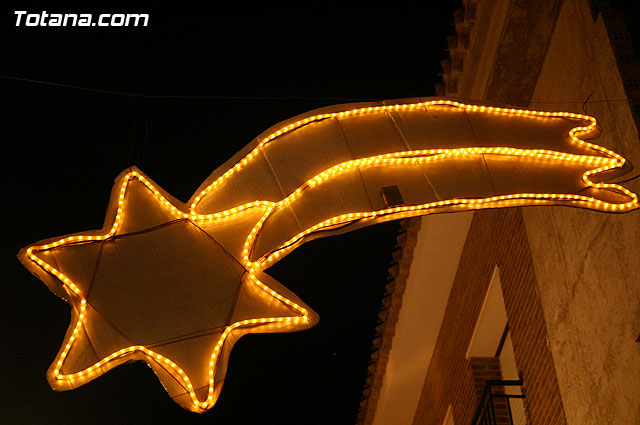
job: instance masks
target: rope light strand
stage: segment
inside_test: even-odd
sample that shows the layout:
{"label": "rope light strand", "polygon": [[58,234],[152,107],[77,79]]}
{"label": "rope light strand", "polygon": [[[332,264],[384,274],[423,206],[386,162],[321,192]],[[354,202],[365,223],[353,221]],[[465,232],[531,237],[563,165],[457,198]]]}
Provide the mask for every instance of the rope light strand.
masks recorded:
{"label": "rope light strand", "polygon": [[[76,322],[53,368],[54,380],[81,384],[92,379],[105,368],[111,368],[116,361],[137,352],[149,361],[153,361],[176,379],[188,394],[194,410],[203,411],[215,404],[215,371],[225,343],[235,330],[268,324],[297,324],[310,322],[309,311],[264,283],[257,277],[260,273],[296,247],[309,235],[359,220],[408,217],[457,208],[461,210],[565,202],[601,211],[622,212],[638,208],[638,196],[620,185],[593,182],[592,177],[596,174],[624,166],[625,160],[620,155],[601,146],[582,140],[579,136],[589,134],[596,125],[596,119],[590,116],[566,112],[546,112],[463,104],[448,100],[368,107],[314,115],[285,126],[264,137],[255,148],[199,193],[186,212],[166,198],[154,184],[137,171],[130,171],[123,178],[117,196],[117,207],[113,224],[103,235],[74,235],[41,245],[33,245],[26,249],[27,258],[47,273],[58,279],[76,302]],[[87,368],[73,373],[62,373],[65,361],[87,317],[87,299],[76,282],[36,254],[40,252],[71,244],[97,242],[116,237],[124,216],[128,185],[134,180],[141,182],[161,207],[177,219],[185,219],[193,223],[222,221],[256,208],[263,208],[263,214],[245,238],[241,254],[241,262],[248,272],[248,282],[294,311],[297,316],[258,318],[239,321],[225,327],[212,349],[208,366],[208,387],[206,400],[198,399],[190,378],[178,363],[142,345],[132,345],[113,352]],[[579,155],[540,149],[520,149],[509,146],[419,150],[396,152],[348,161],[332,166],[309,179],[283,199],[277,202],[258,200],[213,213],[203,214],[196,212],[199,203],[234,174],[250,164],[269,144],[278,142],[281,137],[305,125],[313,124],[329,118],[354,116],[391,111],[427,108],[431,106],[446,106],[462,110],[550,119],[567,118],[588,121],[589,125],[574,127],[568,133],[573,142],[602,155]],[[424,164],[445,159],[470,157],[484,154],[538,159],[594,167],[582,174],[582,180],[587,187],[615,190],[626,198],[627,202],[613,203],[583,195],[555,193],[519,193],[480,198],[450,199],[416,205],[405,205],[370,211],[351,212],[327,218],[303,230],[255,260],[251,259],[257,238],[270,216],[282,208],[295,202],[303,193],[327,182],[344,173],[363,167]]]}

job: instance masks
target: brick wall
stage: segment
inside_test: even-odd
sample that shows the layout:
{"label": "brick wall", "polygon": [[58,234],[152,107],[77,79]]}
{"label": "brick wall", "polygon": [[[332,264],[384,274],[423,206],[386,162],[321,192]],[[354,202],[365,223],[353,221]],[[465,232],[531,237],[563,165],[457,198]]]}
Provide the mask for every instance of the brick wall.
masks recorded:
{"label": "brick wall", "polygon": [[486,380],[501,380],[502,378],[499,359],[496,357],[471,357],[469,360],[473,373],[475,392],[476,396],[480,396],[483,392]]}
{"label": "brick wall", "polygon": [[552,357],[547,345],[546,330],[537,289],[531,257],[520,209],[518,208],[476,211],[464,248],[443,321],[414,420],[414,424],[440,425],[443,421],[449,404],[453,404],[453,416],[456,425],[466,425],[470,423],[478,403],[478,397],[471,362],[465,357],[495,266],[499,266],[502,288],[518,371],[522,376],[530,425],[566,425]]}
{"label": "brick wall", "polygon": [[[499,357],[472,357],[469,359],[473,373],[476,396],[480,397],[484,391],[486,381],[491,380],[502,380],[502,375]],[[505,398],[494,398],[492,405],[491,414],[497,425],[510,425],[507,409],[507,403]],[[492,393],[497,394],[505,394],[505,388],[493,386]]]}

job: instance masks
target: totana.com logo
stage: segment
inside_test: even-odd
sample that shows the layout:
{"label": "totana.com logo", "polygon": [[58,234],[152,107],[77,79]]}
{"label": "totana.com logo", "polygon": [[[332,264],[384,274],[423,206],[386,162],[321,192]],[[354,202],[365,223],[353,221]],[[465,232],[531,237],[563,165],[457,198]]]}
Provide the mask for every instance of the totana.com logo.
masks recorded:
{"label": "totana.com logo", "polygon": [[49,27],[72,26],[87,27],[91,26],[110,27],[133,26],[148,26],[149,18],[149,14],[101,14],[95,19],[92,13],[69,13],[65,14],[59,13],[48,13],[45,11],[38,13],[29,13],[26,11],[15,11],[16,19],[16,26],[24,26],[31,27],[38,26],[42,27],[51,26]]}

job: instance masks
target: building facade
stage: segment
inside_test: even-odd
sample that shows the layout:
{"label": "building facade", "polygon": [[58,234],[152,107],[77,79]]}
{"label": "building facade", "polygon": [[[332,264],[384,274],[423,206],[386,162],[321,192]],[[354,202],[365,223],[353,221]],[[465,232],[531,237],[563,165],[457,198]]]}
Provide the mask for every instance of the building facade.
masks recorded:
{"label": "building facade", "polygon": [[[359,424],[469,425],[481,422],[482,406],[488,407],[490,423],[539,424],[640,424],[640,212],[609,214],[566,207],[523,207],[430,216],[404,221],[382,309],[358,419]],[[619,153],[631,162],[612,182],[623,182],[631,191],[640,192],[640,143],[637,130],[640,71],[622,15],[602,2],[583,0],[552,0],[541,2],[522,0],[464,0],[462,10],[455,14],[456,35],[449,37],[449,59],[443,62],[443,83],[438,94],[463,101],[481,101],[543,110],[587,113],[596,117],[603,132],[597,143]],[[489,401],[487,390],[497,395]]]}

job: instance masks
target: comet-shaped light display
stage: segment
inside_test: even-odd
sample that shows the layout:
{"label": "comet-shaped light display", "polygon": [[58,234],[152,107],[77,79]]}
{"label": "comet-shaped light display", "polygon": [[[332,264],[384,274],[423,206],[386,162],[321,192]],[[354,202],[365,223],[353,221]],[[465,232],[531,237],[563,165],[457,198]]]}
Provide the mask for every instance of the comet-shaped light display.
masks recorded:
{"label": "comet-shaped light display", "polygon": [[297,297],[263,271],[306,241],[390,220],[434,213],[530,205],[566,205],[608,212],[625,212],[638,208],[638,196],[619,185],[603,183],[626,164],[621,155],[587,141],[598,133],[594,117],[571,113],[534,111],[465,104],[443,99],[412,99],[369,104],[336,105],[304,114],[270,128],[212,174],[186,204],[176,200],[135,167],[124,171],[115,181],[103,229],[42,240],[21,250],[18,255],[23,264],[56,294],[70,302],[73,317],[61,347],[46,376],[55,390],[74,389],[129,360],[143,360],[153,369],[172,398],[186,409],[203,413],[215,404],[223,384],[230,351],[240,337],[249,333],[286,332],[310,328],[319,317]]}

